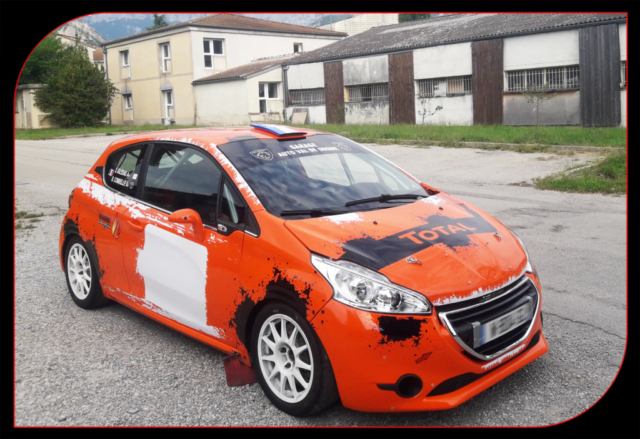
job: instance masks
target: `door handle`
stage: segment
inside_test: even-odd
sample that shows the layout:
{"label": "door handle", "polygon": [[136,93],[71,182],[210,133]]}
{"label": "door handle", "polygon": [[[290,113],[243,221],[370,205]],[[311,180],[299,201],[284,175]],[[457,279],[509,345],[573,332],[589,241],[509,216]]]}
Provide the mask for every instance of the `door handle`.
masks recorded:
{"label": "door handle", "polygon": [[134,220],[127,220],[127,221],[134,231],[141,232],[144,230],[144,224],[142,224]]}

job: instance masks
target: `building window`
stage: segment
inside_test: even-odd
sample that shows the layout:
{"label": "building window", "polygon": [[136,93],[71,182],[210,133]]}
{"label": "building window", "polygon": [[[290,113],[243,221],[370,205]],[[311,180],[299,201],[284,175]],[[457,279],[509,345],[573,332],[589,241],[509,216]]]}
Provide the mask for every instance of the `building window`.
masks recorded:
{"label": "building window", "polygon": [[316,89],[310,89],[290,90],[289,93],[290,98],[289,101],[289,105],[305,105],[324,104],[325,102],[324,88],[318,88]]}
{"label": "building window", "polygon": [[278,99],[278,83],[259,83],[259,93],[260,113],[267,113],[268,109],[267,100]]}
{"label": "building window", "polygon": [[205,68],[213,68],[213,58],[211,58],[215,55],[224,55],[223,50],[223,40],[204,39],[204,58]]}
{"label": "building window", "polygon": [[129,67],[129,51],[123,51],[119,53],[121,53],[122,63],[122,67]]}
{"label": "building window", "polygon": [[627,83],[626,72],[626,59],[625,61],[621,61],[621,88],[625,88]]}
{"label": "building window", "polygon": [[418,85],[417,90],[419,98],[443,97],[450,96],[456,96],[472,94],[472,75],[462,76],[443,78],[436,78],[417,80]]}
{"label": "building window", "polygon": [[579,66],[560,67],[539,69],[506,72],[507,79],[506,83],[508,92],[522,92],[530,89],[539,90],[543,89],[552,90],[575,90],[580,89]]}
{"label": "building window", "polygon": [[167,125],[174,115],[174,103],[172,90],[168,90],[163,92],[164,98],[164,104],[165,108],[164,113],[165,122]]}
{"label": "building window", "polygon": [[301,43],[294,43],[294,53],[302,52],[303,50],[303,44]]}
{"label": "building window", "polygon": [[383,83],[379,84],[368,84],[353,86],[346,86],[345,102],[356,102],[379,101],[384,101],[388,100],[388,83]]}
{"label": "building window", "polygon": [[123,96],[125,104],[125,109],[129,110],[132,109],[132,95],[130,94],[125,94]]}
{"label": "building window", "polygon": [[167,73],[168,69],[168,62],[171,58],[170,47],[168,43],[166,44],[162,44],[160,45],[162,58],[162,64],[163,72]]}

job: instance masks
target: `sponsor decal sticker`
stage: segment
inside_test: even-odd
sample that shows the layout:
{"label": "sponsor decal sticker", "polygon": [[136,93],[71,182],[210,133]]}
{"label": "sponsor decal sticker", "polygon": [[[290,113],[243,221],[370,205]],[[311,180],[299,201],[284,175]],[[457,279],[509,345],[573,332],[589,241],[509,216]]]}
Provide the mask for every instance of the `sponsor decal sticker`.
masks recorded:
{"label": "sponsor decal sticker", "polygon": [[269,150],[265,149],[260,149],[262,150],[255,150],[250,152],[251,155],[257,158],[262,160],[269,161],[273,159],[273,155],[272,154]]}
{"label": "sponsor decal sticker", "polygon": [[343,143],[337,142],[330,142],[334,145],[343,150],[347,151],[351,151],[351,148],[347,145]]}
{"label": "sponsor decal sticker", "polygon": [[99,224],[103,226],[103,230],[108,227],[110,228],[111,226],[111,219],[108,217],[102,214],[99,214]]}
{"label": "sponsor decal sticker", "polygon": [[109,173],[108,174],[109,176],[113,176],[114,172],[114,169],[110,169]]}

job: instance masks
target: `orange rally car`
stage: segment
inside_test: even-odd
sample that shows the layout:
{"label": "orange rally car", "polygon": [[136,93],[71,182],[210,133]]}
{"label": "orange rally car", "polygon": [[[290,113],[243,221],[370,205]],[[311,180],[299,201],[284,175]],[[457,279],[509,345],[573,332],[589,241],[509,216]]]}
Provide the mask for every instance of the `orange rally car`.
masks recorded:
{"label": "orange rally car", "polygon": [[422,183],[363,145],[334,134],[274,125],[254,125],[242,128],[178,130],[136,135],[112,143],[72,193],[60,233],[60,260],[74,302],[85,309],[100,306],[112,299],[228,354],[245,367],[251,366],[264,392],[279,409],[298,417],[316,412],[339,399],[347,408],[374,412],[452,409],[545,353],[549,349],[542,332],[540,284],[522,241],[500,222],[470,204]]}

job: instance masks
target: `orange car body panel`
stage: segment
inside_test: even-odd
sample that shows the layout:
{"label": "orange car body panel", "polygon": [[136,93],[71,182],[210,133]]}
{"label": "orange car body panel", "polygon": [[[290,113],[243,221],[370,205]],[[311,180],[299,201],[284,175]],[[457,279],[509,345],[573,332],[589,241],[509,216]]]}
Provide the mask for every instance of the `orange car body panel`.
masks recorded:
{"label": "orange car body panel", "polygon": [[[333,300],[333,288],[310,262],[312,252],[335,259],[351,254],[366,259],[365,247],[379,246],[379,271],[395,283],[425,295],[435,307],[481,296],[503,287],[525,274],[526,254],[514,237],[500,222],[471,205],[442,192],[425,199],[388,209],[290,221],[269,214],[244,179],[217,146],[248,136],[260,139],[276,139],[275,135],[251,128],[175,130],[135,135],[112,143],[76,188],[60,232],[60,260],[64,271],[64,246],[69,235],[78,234],[87,244],[98,268],[103,295],[229,354],[238,354],[244,364],[251,364],[248,350],[251,320],[259,304],[268,299],[286,300],[310,321],[330,357],[343,405],[353,409],[371,411],[409,411],[445,409],[455,407],[549,350],[540,330],[540,305],[529,337],[504,358],[485,363],[469,359],[434,312],[427,316],[386,315],[358,310]],[[237,187],[260,226],[259,238],[237,230],[227,237],[207,226],[202,241],[197,238],[191,224],[170,222],[166,212],[137,202],[106,188],[96,167],[105,166],[107,157],[117,149],[142,142],[181,142],[200,147],[219,163]],[[207,256],[194,277],[203,276],[205,308],[202,326],[192,325],[172,309],[164,309],[147,300],[147,288],[162,281],[164,273],[144,276],[140,260],[150,236],[176,236],[175,246]],[[390,391],[377,388],[378,383],[392,383],[409,372],[423,378],[423,391],[414,398],[403,398]],[[416,333],[403,340],[391,340],[380,331],[381,319],[412,320]],[[452,377],[464,374],[483,375],[461,389],[438,396],[426,396],[432,388]],[[149,261],[165,258],[170,265],[174,253],[168,250],[160,256],[144,254]],[[537,333],[539,340],[531,349],[524,348]],[[422,264],[409,264],[404,259],[412,255]],[[402,248],[400,259],[395,252],[386,248]],[[531,277],[540,291],[538,280],[532,274],[525,275]],[[456,242],[455,249],[440,241]]]}

